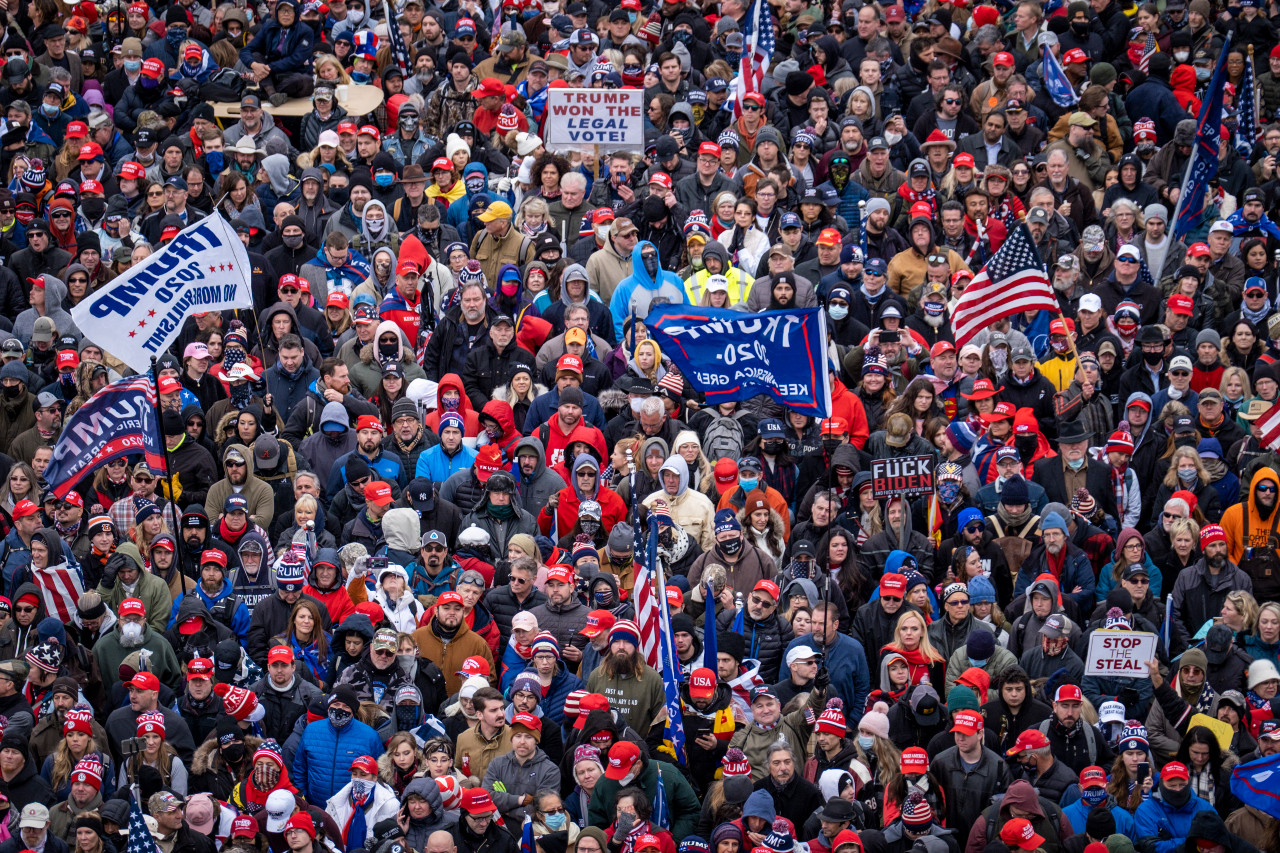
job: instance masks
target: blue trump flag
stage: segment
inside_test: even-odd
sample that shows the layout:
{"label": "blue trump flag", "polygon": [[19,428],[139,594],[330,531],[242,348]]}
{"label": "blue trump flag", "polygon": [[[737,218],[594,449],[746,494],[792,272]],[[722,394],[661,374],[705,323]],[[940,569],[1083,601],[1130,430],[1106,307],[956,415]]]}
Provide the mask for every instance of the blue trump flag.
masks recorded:
{"label": "blue trump flag", "polygon": [[715,601],[712,584],[708,582],[704,591],[704,602],[705,606],[704,619],[704,625],[712,626],[711,630],[704,630],[703,666],[717,673],[718,653],[716,633],[714,629],[715,624]]}
{"label": "blue trump flag", "polygon": [[749,314],[723,309],[666,304],[654,307],[645,320],[649,333],[694,388],[705,395],[707,406],[765,395],[796,411],[818,418],[829,417],[832,407],[828,368],[826,323],[820,308],[792,309]]}
{"label": "blue trump flag", "polygon": [[1078,103],[1079,99],[1074,90],[1070,81],[1057,58],[1053,54],[1049,45],[1045,45],[1042,50],[1042,73],[1047,90],[1055,104],[1062,108],[1070,107]]}
{"label": "blue trump flag", "polygon": [[1182,185],[1174,217],[1172,232],[1174,241],[1180,240],[1199,225],[1204,215],[1206,195],[1210,182],[1217,177],[1220,163],[1220,142],[1224,92],[1226,80],[1226,59],[1229,52],[1232,33],[1228,32],[1198,118],[1196,140]]}
{"label": "blue trump flag", "polygon": [[157,420],[155,391],[149,374],[120,379],[100,389],[68,419],[54,447],[52,458],[43,476],[53,492],[60,499],[66,496],[81,479],[107,463],[126,456],[142,456],[153,471],[166,470],[165,451]]}
{"label": "blue trump flag", "polygon": [[1230,790],[1244,805],[1253,807],[1275,818],[1280,819],[1280,783],[1280,755],[1274,755],[1236,766],[1232,770],[1230,780]]}

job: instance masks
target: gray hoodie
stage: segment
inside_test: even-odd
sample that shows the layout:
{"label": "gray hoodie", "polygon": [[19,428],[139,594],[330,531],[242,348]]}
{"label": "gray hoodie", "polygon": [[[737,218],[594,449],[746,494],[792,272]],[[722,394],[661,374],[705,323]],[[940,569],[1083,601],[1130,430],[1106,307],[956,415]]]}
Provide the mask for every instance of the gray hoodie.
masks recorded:
{"label": "gray hoodie", "polygon": [[551,496],[563,489],[566,485],[560,476],[545,465],[545,449],[540,439],[534,436],[521,439],[516,445],[515,456],[519,457],[521,448],[531,448],[536,451],[537,461],[534,471],[530,476],[526,477],[517,469],[514,474],[521,507],[536,518]]}
{"label": "gray hoodie", "polygon": [[289,174],[289,158],[283,154],[270,154],[262,159],[262,168],[267,172],[271,186],[277,195],[282,198],[290,194],[297,185],[297,181],[291,178]]}
{"label": "gray hoodie", "polygon": [[[82,337],[82,333],[75,324],[70,314],[61,307],[67,295],[67,288],[64,281],[46,272],[43,277],[45,282],[45,315],[54,321],[57,336],[72,335],[78,338]],[[28,348],[31,344],[31,339],[36,319],[41,316],[35,308],[28,308],[19,314],[14,322],[13,333]]]}

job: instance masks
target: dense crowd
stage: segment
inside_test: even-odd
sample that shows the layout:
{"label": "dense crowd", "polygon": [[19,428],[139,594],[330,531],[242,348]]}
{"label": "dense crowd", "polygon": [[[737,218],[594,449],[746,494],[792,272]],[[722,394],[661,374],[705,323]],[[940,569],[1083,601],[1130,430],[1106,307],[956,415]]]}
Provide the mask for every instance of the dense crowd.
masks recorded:
{"label": "dense crowd", "polygon": [[[269,2],[0,0],[0,539],[0,853],[893,853],[1280,853],[1280,810],[1231,779],[1235,767],[1280,754],[1280,457],[1263,434],[1280,393],[1280,182],[1280,4],[1246,0],[946,2],[602,0],[273,0]],[[165,464],[120,457],[72,483],[47,480],[63,426],[98,391],[135,370],[115,353],[126,331],[88,335],[75,310],[204,217],[229,221],[250,263],[253,306],[191,315],[154,369]],[[827,330],[831,410],[819,419],[764,396],[713,405],[648,331],[652,310],[663,303],[755,312],[816,308]],[[556,87],[643,90],[645,150],[548,151],[547,96]],[[952,312],[983,266],[1014,238],[1042,261],[1060,308],[1017,313],[957,341]],[[1224,98],[1218,171],[1200,199],[1182,199],[1203,102]],[[873,460],[929,456],[934,492],[876,499]],[[1154,636],[1154,656],[1127,676],[1097,673],[1096,631]],[[678,704],[647,657],[659,632],[673,642]],[[653,583],[652,532],[669,614],[654,624],[637,583]],[[1178,208],[1204,209],[1175,230]]]}

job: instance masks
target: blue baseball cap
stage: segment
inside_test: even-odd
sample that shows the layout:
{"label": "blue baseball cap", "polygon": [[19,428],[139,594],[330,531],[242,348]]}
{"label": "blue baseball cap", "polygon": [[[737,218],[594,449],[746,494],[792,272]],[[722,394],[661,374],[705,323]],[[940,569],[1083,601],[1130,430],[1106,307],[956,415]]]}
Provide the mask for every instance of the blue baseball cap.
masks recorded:
{"label": "blue baseball cap", "polygon": [[802,222],[799,216],[792,212],[787,212],[782,214],[779,225],[780,229],[798,228],[802,228]]}
{"label": "blue baseball cap", "polygon": [[760,421],[758,425],[758,434],[763,439],[785,437],[785,429],[781,420],[774,418],[767,418]]}
{"label": "blue baseball cap", "polygon": [[725,91],[729,88],[728,83],[724,78],[718,77],[712,77],[705,81],[705,92],[712,93]]}
{"label": "blue baseball cap", "polygon": [[865,261],[864,270],[864,274],[876,274],[882,276],[887,275],[887,265],[883,258],[872,258]]}
{"label": "blue baseball cap", "polygon": [[227,497],[224,502],[224,513],[229,513],[237,511],[242,511],[247,512],[248,506],[248,501],[243,495],[237,494],[232,494]]}

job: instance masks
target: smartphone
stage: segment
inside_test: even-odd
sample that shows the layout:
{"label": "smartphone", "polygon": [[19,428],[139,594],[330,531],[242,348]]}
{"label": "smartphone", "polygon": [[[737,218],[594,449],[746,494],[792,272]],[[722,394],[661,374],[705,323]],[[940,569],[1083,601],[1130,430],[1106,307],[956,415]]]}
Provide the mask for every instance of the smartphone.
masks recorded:
{"label": "smartphone", "polygon": [[132,737],[121,740],[121,754],[124,756],[130,756],[138,753],[143,750],[144,739],[140,737]]}
{"label": "smartphone", "polygon": [[1140,786],[1150,774],[1150,764],[1147,762],[1143,762],[1138,765],[1136,777],[1137,784]]}
{"label": "smartphone", "polygon": [[881,330],[878,336],[879,343],[898,343],[900,339],[899,330]]}
{"label": "smartphone", "polygon": [[368,567],[371,573],[374,572],[380,571],[388,567],[388,558],[384,556],[379,557],[371,557],[368,561]]}

